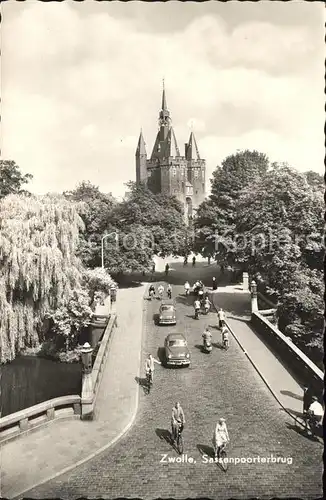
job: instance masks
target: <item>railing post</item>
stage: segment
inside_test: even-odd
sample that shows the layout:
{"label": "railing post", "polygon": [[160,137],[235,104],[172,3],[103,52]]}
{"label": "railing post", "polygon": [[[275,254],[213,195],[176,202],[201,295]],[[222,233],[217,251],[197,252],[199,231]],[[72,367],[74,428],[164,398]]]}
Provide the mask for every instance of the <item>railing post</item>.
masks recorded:
{"label": "railing post", "polygon": [[23,418],[23,419],[19,421],[19,423],[20,431],[22,432],[27,430],[29,426],[28,418]]}
{"label": "railing post", "polygon": [[49,410],[48,408],[46,412],[47,416],[47,419],[50,420],[54,419],[55,415],[55,408],[49,408]]}
{"label": "railing post", "polygon": [[245,291],[249,291],[249,274],[247,272],[243,272],[243,290]]}
{"label": "railing post", "polygon": [[94,391],[92,377],[92,354],[93,350],[89,344],[90,343],[85,343],[81,351],[81,356],[83,367],[82,385],[81,406],[81,418],[87,420],[93,420],[93,405]]}
{"label": "railing post", "polygon": [[255,281],[253,280],[252,279],[251,286],[251,313],[258,312],[258,308],[257,289],[257,285]]}

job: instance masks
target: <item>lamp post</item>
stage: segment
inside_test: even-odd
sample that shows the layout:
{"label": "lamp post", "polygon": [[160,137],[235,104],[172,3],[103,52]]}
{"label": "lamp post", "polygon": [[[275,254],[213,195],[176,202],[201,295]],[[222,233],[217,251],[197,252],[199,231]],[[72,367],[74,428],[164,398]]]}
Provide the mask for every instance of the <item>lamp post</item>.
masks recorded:
{"label": "lamp post", "polygon": [[255,281],[256,280],[252,280],[251,285],[251,309],[252,313],[254,312],[258,312],[258,308],[257,291],[257,285]]}
{"label": "lamp post", "polygon": [[81,355],[82,367],[83,371],[82,380],[82,395],[81,399],[82,411],[82,418],[86,418],[91,419],[93,412],[93,393],[92,370],[92,357],[93,349],[87,341],[80,350]]}

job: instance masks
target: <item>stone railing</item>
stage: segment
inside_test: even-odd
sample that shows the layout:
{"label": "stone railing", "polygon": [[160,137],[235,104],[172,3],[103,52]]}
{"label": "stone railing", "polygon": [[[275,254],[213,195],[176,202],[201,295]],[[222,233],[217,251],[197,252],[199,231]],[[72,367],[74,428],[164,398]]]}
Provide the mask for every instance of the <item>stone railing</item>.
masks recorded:
{"label": "stone railing", "polygon": [[105,365],[108,353],[110,342],[114,328],[117,326],[117,314],[112,313],[104,332],[95,360],[92,370],[88,374],[84,374],[83,378],[81,403],[82,407],[82,419],[93,419],[97,396]]}
{"label": "stone railing", "polygon": [[16,438],[27,432],[31,431],[56,419],[92,419],[94,411],[97,395],[101,380],[110,342],[111,336],[114,328],[117,324],[117,315],[112,313],[104,332],[99,349],[97,353],[93,368],[89,373],[84,373],[82,383],[82,396],[76,395],[63,396],[49,400],[0,418],[0,443]]}
{"label": "stone railing", "polygon": [[294,343],[258,311],[253,311],[251,318],[252,324],[256,331],[271,349],[279,359],[293,374],[300,384],[312,386],[317,394],[322,395],[324,386],[324,374]]}
{"label": "stone railing", "polygon": [[70,395],[56,398],[49,400],[25,409],[6,416],[0,419],[0,443],[4,442],[19,436],[26,432],[30,431],[55,419],[61,418],[80,418],[81,410],[81,397],[78,395]]}

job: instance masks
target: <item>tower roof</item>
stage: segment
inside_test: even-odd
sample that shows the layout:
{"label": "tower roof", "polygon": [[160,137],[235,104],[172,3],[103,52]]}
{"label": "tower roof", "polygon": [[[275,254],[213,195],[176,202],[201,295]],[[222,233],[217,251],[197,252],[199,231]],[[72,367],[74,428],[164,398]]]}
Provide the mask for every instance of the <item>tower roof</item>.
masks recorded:
{"label": "tower roof", "polygon": [[191,132],[190,136],[186,149],[186,159],[189,160],[199,160],[200,158],[199,152],[196,140],[193,132]]}
{"label": "tower roof", "polygon": [[165,90],[164,80],[163,79],[163,83],[162,100],[162,109],[163,111],[167,111],[168,110],[167,106]]}
{"label": "tower roof", "polygon": [[164,153],[164,157],[166,158],[180,156],[179,148],[178,147],[177,142],[173,128],[171,127],[169,130],[165,143]]}
{"label": "tower roof", "polygon": [[148,156],[147,155],[146,150],[145,143],[142,132],[142,129],[140,133],[140,134],[137,148],[136,153],[137,156],[144,155]]}

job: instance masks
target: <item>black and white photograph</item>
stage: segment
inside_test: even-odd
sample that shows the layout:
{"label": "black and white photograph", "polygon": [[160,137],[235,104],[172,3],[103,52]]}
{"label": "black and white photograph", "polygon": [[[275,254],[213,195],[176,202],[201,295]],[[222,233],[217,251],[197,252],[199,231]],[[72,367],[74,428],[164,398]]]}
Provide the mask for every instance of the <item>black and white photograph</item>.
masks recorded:
{"label": "black and white photograph", "polygon": [[0,497],[7,499],[158,499],[318,499],[323,497],[324,343],[324,275],[325,189],[324,104],[325,18],[323,2],[281,1],[48,1],[3,1],[1,8],[0,298]]}

